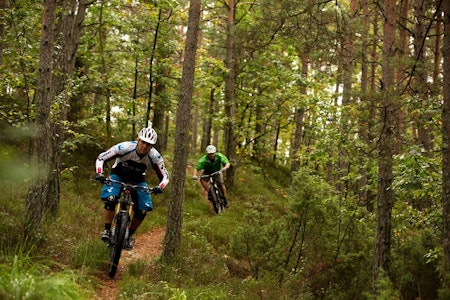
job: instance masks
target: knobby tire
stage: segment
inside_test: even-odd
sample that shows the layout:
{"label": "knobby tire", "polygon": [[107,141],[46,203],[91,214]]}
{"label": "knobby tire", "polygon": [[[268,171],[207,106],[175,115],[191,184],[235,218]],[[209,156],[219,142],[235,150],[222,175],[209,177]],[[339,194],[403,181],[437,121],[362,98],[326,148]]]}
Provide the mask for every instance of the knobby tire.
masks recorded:
{"label": "knobby tire", "polygon": [[120,212],[117,216],[115,232],[114,236],[112,237],[110,253],[109,275],[112,279],[114,277],[117,271],[118,266],[125,240],[126,231],[128,223],[128,215],[124,212]]}
{"label": "knobby tire", "polygon": [[220,189],[220,188],[217,189],[218,193],[218,201],[220,204],[222,208],[222,210],[225,210],[227,207],[227,201],[224,196],[221,190]]}
{"label": "knobby tire", "polygon": [[220,196],[220,192],[218,186],[215,184],[213,184],[210,189],[211,199],[214,209],[216,213],[216,214],[220,214],[224,209],[224,207],[221,202]]}

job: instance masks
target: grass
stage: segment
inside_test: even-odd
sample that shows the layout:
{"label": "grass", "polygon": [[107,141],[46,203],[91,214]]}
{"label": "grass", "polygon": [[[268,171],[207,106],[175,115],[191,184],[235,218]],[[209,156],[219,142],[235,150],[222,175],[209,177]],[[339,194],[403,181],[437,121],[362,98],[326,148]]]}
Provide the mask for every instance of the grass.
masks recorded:
{"label": "grass", "polygon": [[58,272],[51,272],[50,268],[51,262],[41,263],[34,263],[32,257],[22,253],[13,257],[11,263],[5,263],[0,265],[0,299],[86,299],[87,294],[81,286],[76,283],[78,276],[70,271]]}
{"label": "grass", "polygon": [[[270,261],[274,257],[284,255],[285,245],[282,240],[285,236],[274,234],[279,228],[283,228],[288,208],[287,185],[289,178],[287,170],[257,167],[253,163],[240,167],[235,174],[235,186],[227,191],[231,207],[222,215],[214,215],[203,198],[198,182],[190,180],[191,170],[187,169],[185,200],[184,204],[182,245],[178,256],[173,262],[165,263],[157,259],[151,261],[139,260],[132,262],[119,283],[121,294],[119,299],[286,299],[292,298],[312,299],[310,288],[300,273],[289,278],[282,286],[277,283],[278,277],[279,260]],[[65,292],[70,297],[77,294],[79,299],[94,295],[99,283],[99,274],[106,271],[108,250],[98,237],[103,227],[102,220],[103,202],[99,199],[100,185],[90,179],[91,174],[74,173],[68,170],[62,174],[61,199],[57,218],[44,230],[41,240],[32,242],[19,238],[14,230],[23,226],[23,214],[25,193],[24,189],[0,190],[3,205],[1,213],[9,217],[1,219],[0,236],[1,243],[0,261],[3,273],[12,273],[13,266],[8,263],[15,256],[20,263],[20,276],[16,276],[20,292],[35,289],[34,283],[43,284],[44,279],[57,281],[52,285]],[[168,192],[153,197],[154,211],[147,216],[137,232],[145,232],[157,227],[166,225]],[[5,287],[1,287],[8,296],[16,292],[5,283]],[[239,269],[250,264],[250,273]],[[304,266],[314,267],[314,261],[305,262]],[[235,260],[238,267],[237,272],[230,263]]]}

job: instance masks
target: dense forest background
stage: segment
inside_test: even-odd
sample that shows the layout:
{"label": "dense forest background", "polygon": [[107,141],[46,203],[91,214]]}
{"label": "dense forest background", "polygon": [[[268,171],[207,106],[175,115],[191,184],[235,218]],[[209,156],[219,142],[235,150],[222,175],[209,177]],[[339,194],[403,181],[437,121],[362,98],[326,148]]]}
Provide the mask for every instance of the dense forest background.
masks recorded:
{"label": "dense forest background", "polygon": [[[40,237],[48,221],[57,218],[61,208],[61,193],[69,172],[75,178],[93,177],[94,161],[99,152],[122,140],[133,140],[140,128],[152,124],[159,134],[157,148],[172,160],[173,170],[168,198],[169,203],[164,258],[167,263],[179,257],[182,246],[183,205],[190,158],[198,157],[211,142],[230,158],[233,167],[226,174],[226,184],[233,195],[240,187],[241,174],[255,168],[263,169],[261,182],[282,199],[285,206],[252,209],[245,213],[248,222],[260,228],[267,241],[249,244],[256,233],[244,230],[231,241],[236,259],[253,262],[253,278],[274,277],[277,285],[303,283],[313,278],[327,293],[315,293],[316,298],[382,296],[386,286],[392,286],[392,297],[402,299],[450,299],[450,25],[450,3],[442,0],[267,1],[211,0],[172,1],[0,0],[0,97],[1,181],[19,179],[23,195],[24,236],[32,240]],[[288,180],[282,188],[272,186],[273,176],[283,176]],[[261,205],[273,206],[261,197]],[[353,290],[351,296],[338,293]]]}

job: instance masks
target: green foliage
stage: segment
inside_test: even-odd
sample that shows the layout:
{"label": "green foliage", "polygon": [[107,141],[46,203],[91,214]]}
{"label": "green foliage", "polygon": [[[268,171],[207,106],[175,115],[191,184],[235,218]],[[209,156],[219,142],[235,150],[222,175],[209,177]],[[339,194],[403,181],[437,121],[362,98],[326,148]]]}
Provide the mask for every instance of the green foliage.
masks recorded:
{"label": "green foliage", "polygon": [[417,297],[420,295],[426,295],[433,299],[437,299],[437,292],[440,285],[440,280],[439,265],[441,261],[442,253],[442,248],[436,235],[428,228],[418,231],[412,227],[405,235],[402,235],[403,239],[397,239],[393,251],[393,264],[391,277],[395,286],[400,292],[403,297],[409,299]]}
{"label": "green foliage", "polygon": [[235,229],[230,241],[231,254],[238,259],[245,261],[249,264],[252,275],[257,278],[265,275],[264,274],[273,272],[275,274],[284,259],[285,248],[288,241],[287,236],[286,222],[283,218],[275,219],[271,213],[270,207],[259,201],[244,206],[245,210],[243,216],[246,222]]}
{"label": "green foliage", "polygon": [[[375,52],[383,49],[373,31],[366,32],[365,21],[374,22],[371,16],[349,13],[347,2],[264,1],[240,2],[235,12],[233,60],[236,68],[232,112],[236,139],[239,144],[235,186],[230,192],[231,208],[223,215],[213,216],[192,181],[187,184],[184,218],[182,257],[173,263],[139,261],[131,265],[124,281],[122,297],[174,299],[197,298],[300,298],[359,299],[370,287],[376,215],[361,206],[360,192],[367,191],[375,195],[377,188],[377,138],[383,124],[377,115],[380,60],[366,51],[369,41]],[[26,252],[53,259],[52,272],[61,273],[64,268],[78,270],[87,278],[103,269],[107,250],[98,239],[103,203],[98,199],[99,185],[88,180],[93,174],[93,163],[97,155],[115,142],[136,138],[131,125],[143,126],[148,103],[152,113],[162,106],[169,124],[168,133],[171,142],[184,43],[180,27],[187,19],[187,1],[114,1],[91,2],[83,25],[84,33],[76,55],[76,78],[70,78],[70,87],[55,99],[68,108],[69,121],[62,120],[66,129],[63,153],[61,199],[58,215],[33,241],[25,236],[24,211],[28,179],[35,174],[27,165],[31,134],[38,65],[42,4],[36,0],[7,1],[8,8],[1,12],[3,29],[0,72],[3,76],[0,82],[0,201],[0,262],[7,262],[16,254]],[[429,89],[429,95],[420,94],[420,77],[411,77],[412,89],[406,89],[398,103],[406,118],[401,122],[408,129],[399,136],[408,146],[395,157],[393,189],[396,199],[393,214],[392,275],[380,279],[380,299],[415,297],[419,288],[424,298],[436,298],[437,283],[442,279],[442,221],[440,157],[417,146],[415,133],[425,128],[432,138],[432,149],[440,149],[441,107],[440,82]],[[204,1],[203,6],[202,41],[199,45],[194,100],[199,104],[200,120],[206,116],[211,90],[216,103],[213,125],[214,139],[222,133],[224,122],[224,83],[229,71],[224,63],[227,37],[226,22],[227,6],[215,1]],[[141,227],[142,232],[165,224],[167,218],[166,193],[154,198],[155,209]],[[293,133],[297,125],[303,129],[301,147],[296,157],[304,168],[292,178],[290,168]],[[362,62],[372,64],[371,84],[363,89]],[[106,136],[106,99],[110,101],[112,136]],[[405,54],[398,56],[402,66],[412,68],[413,59]],[[304,113],[302,124],[297,124],[292,114],[300,109]],[[241,264],[240,276],[230,270],[229,262]],[[347,65],[346,51],[355,52],[351,65]],[[340,195],[335,193],[336,184],[342,186]],[[449,291],[441,290],[441,298],[445,299]],[[149,100],[149,84],[155,87]],[[345,95],[351,103],[340,103]],[[355,38],[347,45],[347,35]],[[348,170],[338,169],[347,164]]]}
{"label": "green foliage", "polygon": [[410,146],[408,153],[407,153],[396,156],[396,163],[394,171],[394,181],[392,185],[397,197],[399,197],[401,201],[406,201],[411,205],[417,208],[425,208],[436,203],[441,196],[441,176],[439,162],[436,158],[431,157],[424,152],[422,152],[418,146]]}
{"label": "green foliage", "polygon": [[375,299],[378,300],[397,300],[401,299],[399,293],[394,287],[392,282],[386,274],[382,273],[379,277],[378,282],[376,286],[376,295]]}
{"label": "green foliage", "polygon": [[[185,299],[228,299],[281,298],[314,299],[321,297],[332,299],[361,298],[372,289],[372,266],[374,227],[374,216],[360,207],[355,207],[352,201],[340,201],[333,189],[313,171],[304,168],[294,176],[292,184],[287,188],[283,169],[276,170],[275,165],[262,168],[249,165],[237,172],[236,187],[228,192],[231,206],[223,215],[212,215],[200,192],[196,182],[188,180],[184,215],[182,247],[178,257],[172,262],[162,262],[157,258],[150,261],[137,260],[130,264],[120,283],[120,299]],[[96,274],[105,272],[108,254],[108,250],[100,240],[103,204],[98,198],[101,186],[87,177],[81,177],[67,169],[62,176],[62,197],[57,220],[42,233],[40,243],[22,245],[22,250],[14,245],[20,242],[11,232],[22,220],[23,204],[15,207],[16,199],[23,199],[24,191],[16,188],[3,193],[4,201],[3,211],[8,210],[10,226],[3,226],[2,236],[9,238],[2,241],[1,261],[5,263],[18,252],[30,251],[40,257],[47,257],[55,262],[51,266],[55,274],[66,275],[65,269],[77,274],[75,281],[90,293],[97,283]],[[433,282],[438,283],[441,252],[436,224],[431,214],[411,214],[417,210],[411,208],[410,213],[396,214],[392,263],[395,269],[389,285],[382,285],[383,295],[406,295],[418,285],[430,295],[436,295],[436,285],[431,285],[426,278],[434,278]],[[167,193],[154,198],[156,208],[145,220],[138,234],[158,226],[164,226],[167,218]],[[50,264],[39,259],[35,264],[44,268]]]}

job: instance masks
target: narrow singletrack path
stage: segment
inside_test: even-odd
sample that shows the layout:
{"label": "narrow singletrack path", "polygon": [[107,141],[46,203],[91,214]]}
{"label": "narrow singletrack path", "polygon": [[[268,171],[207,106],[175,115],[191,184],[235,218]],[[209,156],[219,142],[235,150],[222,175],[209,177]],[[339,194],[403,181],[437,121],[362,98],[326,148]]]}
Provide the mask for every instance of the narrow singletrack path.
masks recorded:
{"label": "narrow singletrack path", "polygon": [[135,260],[150,260],[161,255],[163,246],[163,241],[165,233],[165,227],[157,227],[152,230],[141,234],[137,234],[134,244],[134,247],[131,251],[123,250],[118,269],[114,278],[112,280],[108,275],[106,269],[100,276],[101,286],[94,299],[105,300],[115,300],[120,292],[118,285],[129,263]]}

